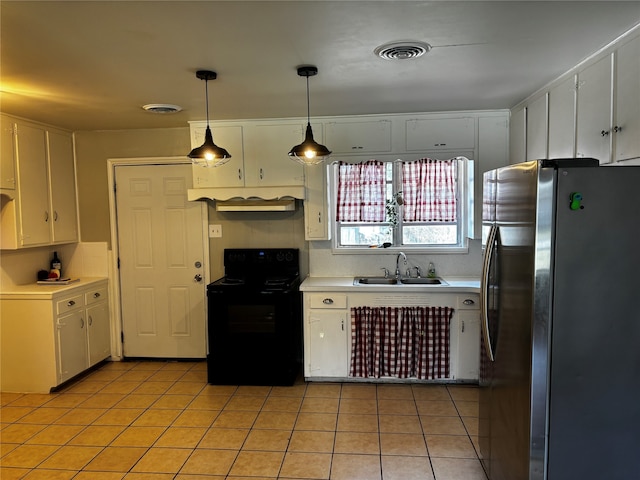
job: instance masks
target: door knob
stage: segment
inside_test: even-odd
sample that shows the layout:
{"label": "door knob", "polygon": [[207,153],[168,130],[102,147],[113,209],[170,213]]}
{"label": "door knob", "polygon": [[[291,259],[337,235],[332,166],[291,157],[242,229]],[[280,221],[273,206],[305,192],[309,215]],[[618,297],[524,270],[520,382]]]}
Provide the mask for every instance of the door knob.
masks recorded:
{"label": "door knob", "polygon": [[194,277],[195,281],[197,282],[201,282],[202,280],[202,275],[200,274],[196,274]]}

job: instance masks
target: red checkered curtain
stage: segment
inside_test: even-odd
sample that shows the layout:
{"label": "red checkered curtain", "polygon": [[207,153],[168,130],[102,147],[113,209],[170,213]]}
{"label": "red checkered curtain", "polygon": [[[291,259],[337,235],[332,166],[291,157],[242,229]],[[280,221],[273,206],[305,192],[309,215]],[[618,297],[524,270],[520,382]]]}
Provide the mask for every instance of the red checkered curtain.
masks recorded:
{"label": "red checkered curtain", "polygon": [[336,220],[344,222],[385,222],[385,171],[383,162],[372,160],[353,164],[340,162],[338,168],[338,183]]}
{"label": "red checkered curtain", "polygon": [[449,378],[450,372],[449,368],[450,346],[450,323],[454,310],[448,307],[419,307],[422,311],[416,314],[416,326],[414,354],[414,376],[421,379],[438,379]]}
{"label": "red checkered curtain", "polygon": [[352,342],[350,375],[354,377],[375,378],[394,375],[396,366],[397,309],[389,307],[353,307],[351,311],[351,324]]}
{"label": "red checkered curtain", "polygon": [[427,158],[409,162],[402,162],[402,197],[404,201],[403,212],[403,222],[438,222],[455,223],[457,214],[456,197],[457,160],[453,159],[447,160],[436,160]]}
{"label": "red checkered curtain", "polygon": [[351,311],[351,324],[352,342],[350,376],[355,377],[373,378],[388,377],[428,379],[449,378],[450,336],[450,323],[454,310],[448,307],[353,307]]}

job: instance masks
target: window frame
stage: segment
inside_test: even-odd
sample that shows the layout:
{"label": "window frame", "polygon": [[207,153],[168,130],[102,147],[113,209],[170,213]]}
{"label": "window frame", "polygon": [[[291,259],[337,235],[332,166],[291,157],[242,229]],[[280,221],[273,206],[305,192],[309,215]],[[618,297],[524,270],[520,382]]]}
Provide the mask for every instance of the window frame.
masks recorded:
{"label": "window frame", "polygon": [[[457,204],[457,216],[458,238],[456,244],[441,245],[413,244],[403,244],[401,238],[394,238],[391,247],[384,248],[365,245],[340,245],[340,223],[336,218],[331,224],[331,234],[332,254],[369,254],[392,253],[402,251],[416,253],[456,253],[461,254],[468,253],[469,247],[469,238],[474,232],[473,221],[474,209],[474,161],[464,156],[454,155],[444,158],[438,158],[434,156],[426,156],[414,158],[430,158],[442,160],[458,159],[457,180],[458,199]],[[383,157],[371,158],[387,163],[392,161],[392,192],[399,192],[402,188],[402,162],[411,160]],[[332,213],[332,217],[335,217],[337,196],[338,166],[339,162],[335,161],[329,167],[329,207]],[[350,163],[366,162],[369,158],[360,158],[343,158],[342,161]],[[399,224],[393,233],[393,237],[397,237],[402,235],[401,229],[403,225],[402,218],[399,218]],[[353,226],[363,225],[380,226],[389,225],[389,222],[379,223],[362,223],[349,223]],[[423,223],[412,223],[406,225],[420,225]]]}

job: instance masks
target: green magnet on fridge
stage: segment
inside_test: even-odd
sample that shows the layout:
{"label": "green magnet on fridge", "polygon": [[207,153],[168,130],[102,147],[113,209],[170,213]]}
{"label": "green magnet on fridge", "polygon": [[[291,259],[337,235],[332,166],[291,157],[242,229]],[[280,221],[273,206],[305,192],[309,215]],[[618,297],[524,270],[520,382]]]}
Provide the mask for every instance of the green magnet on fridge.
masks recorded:
{"label": "green magnet on fridge", "polygon": [[584,208],[581,204],[582,198],[582,194],[578,192],[575,192],[570,194],[570,209],[573,210],[578,210]]}

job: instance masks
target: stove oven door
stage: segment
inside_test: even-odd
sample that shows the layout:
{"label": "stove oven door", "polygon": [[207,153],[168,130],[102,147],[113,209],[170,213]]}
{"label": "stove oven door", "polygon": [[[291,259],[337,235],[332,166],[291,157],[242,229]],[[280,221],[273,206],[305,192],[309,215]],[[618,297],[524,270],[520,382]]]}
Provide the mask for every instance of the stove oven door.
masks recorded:
{"label": "stove oven door", "polygon": [[245,287],[233,288],[220,288],[210,287],[208,291],[209,312],[208,319],[209,344],[208,365],[208,382],[214,384],[255,385],[292,385],[299,371],[302,346],[301,333],[301,304],[299,292],[249,292]]}

